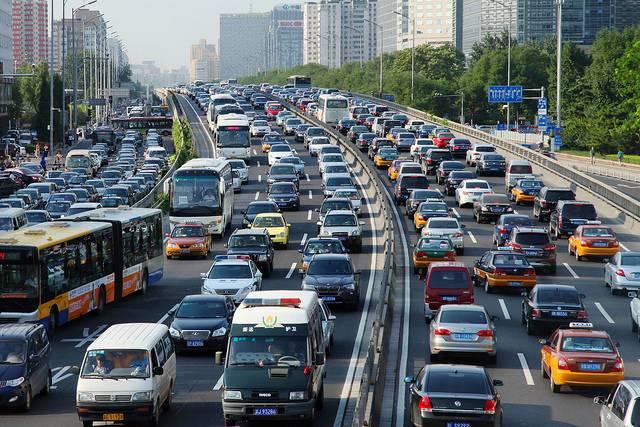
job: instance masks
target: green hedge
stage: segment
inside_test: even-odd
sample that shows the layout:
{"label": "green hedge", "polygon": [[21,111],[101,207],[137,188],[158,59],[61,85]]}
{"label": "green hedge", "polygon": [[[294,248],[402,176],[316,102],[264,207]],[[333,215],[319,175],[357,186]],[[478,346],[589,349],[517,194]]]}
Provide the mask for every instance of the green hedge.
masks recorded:
{"label": "green hedge", "polygon": [[193,142],[193,137],[190,124],[184,118],[180,118],[178,122],[174,120],[173,124],[172,133],[175,153],[172,157],[173,161],[176,162],[177,168],[192,158],[194,153]]}

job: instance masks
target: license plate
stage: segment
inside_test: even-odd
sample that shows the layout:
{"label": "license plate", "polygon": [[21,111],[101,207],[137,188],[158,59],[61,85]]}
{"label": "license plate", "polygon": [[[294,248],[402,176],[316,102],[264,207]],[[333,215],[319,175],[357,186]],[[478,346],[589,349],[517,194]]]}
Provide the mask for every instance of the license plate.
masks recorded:
{"label": "license plate", "polygon": [[607,243],[603,242],[594,242],[593,245],[595,247],[607,247]]}
{"label": "license plate", "polygon": [[285,206],[289,203],[285,202],[277,202],[277,205],[280,206]]}
{"label": "license plate", "polygon": [[568,312],[564,311],[552,311],[551,314],[552,316],[557,317],[566,317],[568,316]]}
{"label": "license plate", "polygon": [[453,336],[455,340],[460,341],[472,341],[474,340],[476,335],[475,334],[467,333],[454,333]]}
{"label": "license plate", "polygon": [[448,302],[457,301],[457,297],[453,296],[443,296],[442,299],[443,301]]}
{"label": "license plate", "polygon": [[181,248],[180,253],[186,254],[190,253],[190,250],[188,249],[182,249]]}
{"label": "license plate", "polygon": [[525,250],[524,252],[525,256],[536,256],[540,253],[537,251]]}
{"label": "license plate", "polygon": [[522,282],[512,281],[507,283],[509,284],[507,285],[512,286],[516,286],[514,287],[522,286]]}
{"label": "license plate", "polygon": [[580,369],[584,371],[597,371],[601,370],[601,365],[597,363],[580,363]]}
{"label": "license plate", "polygon": [[102,415],[102,420],[105,421],[124,421],[124,414],[122,413],[107,413]]}
{"label": "license plate", "polygon": [[473,195],[476,196],[482,196],[483,194],[483,192],[474,192]]}
{"label": "license plate", "polygon": [[446,427],[471,427],[471,425],[470,423],[454,422],[447,422]]}
{"label": "license plate", "polygon": [[334,296],[325,296],[321,298],[324,301],[330,302],[334,302],[336,299],[336,297]]}
{"label": "license plate", "polygon": [[203,340],[188,340],[187,343],[187,347],[202,347],[204,344]]}
{"label": "license plate", "polygon": [[277,408],[255,408],[254,411],[254,415],[263,416],[273,416],[278,415],[278,411]]}

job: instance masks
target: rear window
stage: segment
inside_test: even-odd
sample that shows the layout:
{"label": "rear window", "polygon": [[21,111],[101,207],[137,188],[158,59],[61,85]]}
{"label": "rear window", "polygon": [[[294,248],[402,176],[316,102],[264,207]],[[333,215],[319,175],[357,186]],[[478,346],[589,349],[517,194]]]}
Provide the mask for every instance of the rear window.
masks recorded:
{"label": "rear window", "polygon": [[452,157],[450,152],[431,152],[429,156],[433,159],[449,159]]}
{"label": "rear window", "polygon": [[409,188],[428,188],[429,184],[428,180],[426,176],[407,176],[402,178],[400,184],[400,188],[404,189]]}
{"label": "rear window", "polygon": [[549,190],[546,194],[545,199],[548,201],[571,200],[575,200],[575,194],[570,190]]}
{"label": "rear window", "polygon": [[489,146],[478,146],[480,147],[476,147],[475,150],[477,152],[495,152],[495,147]]}
{"label": "rear window", "polygon": [[537,292],[537,302],[545,304],[563,304],[580,305],[580,300],[577,291],[573,290],[551,289],[539,289]]}
{"label": "rear window", "polygon": [[458,222],[454,219],[451,220],[435,221],[433,221],[433,220],[429,222],[428,227],[430,229],[455,229],[459,228],[459,226]]}
{"label": "rear window", "polygon": [[417,166],[410,166],[406,167],[403,167],[402,169],[402,173],[422,173],[422,171],[421,167]]}
{"label": "rear window", "polygon": [[509,200],[506,196],[502,195],[487,195],[483,196],[483,201],[488,204],[509,204]]}
{"label": "rear window", "polygon": [[532,167],[529,165],[512,165],[509,172],[512,174],[527,174],[532,173]]}
{"label": "rear window", "polygon": [[489,154],[482,156],[482,160],[487,161],[504,161],[504,157],[500,155],[496,154],[495,155]]}
{"label": "rear window", "polygon": [[621,257],[621,265],[626,266],[640,266],[640,256],[638,255],[624,255],[622,256]]}
{"label": "rear window", "polygon": [[428,286],[433,289],[459,289],[468,287],[469,279],[469,274],[467,270],[457,269],[455,270],[435,269],[431,271],[429,278]]}
{"label": "rear window", "polygon": [[488,321],[484,312],[475,310],[443,310],[440,316],[440,323],[467,324],[473,324],[480,325],[487,324]]}
{"label": "rear window", "polygon": [[562,213],[563,216],[584,219],[595,219],[597,216],[597,214],[594,206],[590,204],[568,204],[564,206]]}
{"label": "rear window", "polygon": [[486,375],[479,372],[462,372],[458,370],[453,371],[453,368],[451,372],[438,371],[429,373],[425,386],[424,391],[431,393],[474,394],[486,395],[490,393]]}
{"label": "rear window", "polygon": [[549,235],[545,233],[528,233],[517,233],[515,238],[515,242],[522,245],[536,246],[541,245],[545,245],[549,243],[550,239]]}

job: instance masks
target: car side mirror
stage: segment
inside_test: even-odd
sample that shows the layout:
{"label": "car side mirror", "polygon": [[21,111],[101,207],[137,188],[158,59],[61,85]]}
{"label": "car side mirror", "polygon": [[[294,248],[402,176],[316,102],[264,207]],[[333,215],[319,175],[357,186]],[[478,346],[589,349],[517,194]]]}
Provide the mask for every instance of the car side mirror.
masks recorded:
{"label": "car side mirror", "polygon": [[490,317],[491,321],[497,321],[501,319],[498,316],[494,315],[493,315]]}
{"label": "car side mirror", "polygon": [[314,211],[316,212],[320,212],[319,208],[315,208]]}
{"label": "car side mirror", "polygon": [[321,221],[317,221],[316,224],[318,226],[322,226],[322,222]]}
{"label": "car side mirror", "polygon": [[404,378],[404,382],[407,384],[412,384],[416,382],[416,377],[414,376],[408,376]]}
{"label": "car side mirror", "polygon": [[362,226],[366,225],[365,224],[365,221],[359,221],[359,225]]}
{"label": "car side mirror", "polygon": [[323,352],[316,352],[315,354],[314,361],[315,365],[316,365],[320,366],[325,364],[325,353]]}
{"label": "car side mirror", "polygon": [[241,211],[240,212],[241,215],[245,215],[246,213],[247,212],[243,210]]}
{"label": "car side mirror", "polygon": [[200,276],[203,280],[206,279],[207,275],[207,273],[200,273]]}
{"label": "car side mirror", "polygon": [[262,278],[263,275],[261,271],[259,269],[256,273],[256,277],[258,278]]}
{"label": "car side mirror", "polygon": [[164,236],[166,237],[170,237],[170,233],[165,233]]}
{"label": "car side mirror", "polygon": [[68,372],[74,375],[79,375],[80,373],[80,368],[77,366],[73,366],[69,368]]}
{"label": "car side mirror", "polygon": [[581,293],[580,295],[579,293],[580,298],[582,299],[586,299],[587,297],[586,295]]}
{"label": "car side mirror", "polygon": [[493,385],[496,386],[502,386],[504,385],[503,381],[498,379],[494,379],[493,381]]}
{"label": "car side mirror", "polygon": [[464,225],[463,223],[460,227],[462,228],[460,229],[465,229],[466,227],[465,223]]}
{"label": "car side mirror", "polygon": [[155,367],[153,370],[153,375],[156,376],[160,376],[164,374],[164,372],[163,367]]}
{"label": "car side mirror", "polygon": [[224,244],[223,245],[224,248],[228,248],[228,244],[226,243]]}
{"label": "car side mirror", "polygon": [[528,295],[529,294],[525,291],[522,291],[521,294],[521,296],[526,298]]}
{"label": "car side mirror", "polygon": [[544,345],[549,345],[550,343],[550,341],[546,339],[540,339],[538,340],[539,344]]}
{"label": "car side mirror", "polygon": [[170,309],[167,313],[168,315],[172,317],[175,316],[176,312],[176,310],[177,309],[174,308]]}
{"label": "car side mirror", "polygon": [[594,396],[593,402],[594,404],[599,405],[601,406],[606,404],[606,398],[603,396],[596,396],[595,398]]}
{"label": "car side mirror", "polygon": [[303,249],[298,249],[298,253],[303,253]]}

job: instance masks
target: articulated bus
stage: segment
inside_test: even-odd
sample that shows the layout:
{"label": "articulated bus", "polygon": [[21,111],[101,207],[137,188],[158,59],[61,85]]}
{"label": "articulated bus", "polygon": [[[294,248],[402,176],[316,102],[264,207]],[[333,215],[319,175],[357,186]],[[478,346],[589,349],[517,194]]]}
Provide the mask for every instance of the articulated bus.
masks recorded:
{"label": "articulated bus", "polygon": [[310,88],[311,86],[311,78],[306,76],[298,75],[289,76],[287,81],[288,85],[292,85],[292,87],[297,89],[300,88]]}
{"label": "articulated bus", "polygon": [[165,136],[171,135],[173,122],[172,116],[160,116],[156,117],[132,117],[124,118],[120,117],[112,119],[112,125],[115,127],[119,127],[128,130],[137,130],[143,133],[150,129],[157,129],[159,133]]}
{"label": "articulated bus", "polygon": [[202,223],[211,239],[215,236],[220,238],[230,226],[232,221],[234,197],[232,171],[229,161],[225,159],[197,158],[187,162],[174,172],[173,176],[165,182],[165,191],[170,197],[170,205],[169,210],[171,231],[178,224],[186,222],[197,222]]}
{"label": "articulated bus", "polygon": [[243,159],[248,163],[251,157],[250,136],[250,125],[246,115],[236,114],[226,114],[218,117],[215,136],[215,139],[218,157],[234,158]]}

